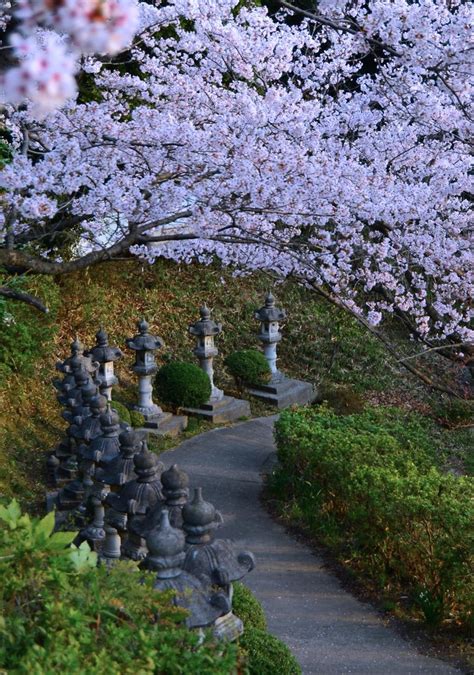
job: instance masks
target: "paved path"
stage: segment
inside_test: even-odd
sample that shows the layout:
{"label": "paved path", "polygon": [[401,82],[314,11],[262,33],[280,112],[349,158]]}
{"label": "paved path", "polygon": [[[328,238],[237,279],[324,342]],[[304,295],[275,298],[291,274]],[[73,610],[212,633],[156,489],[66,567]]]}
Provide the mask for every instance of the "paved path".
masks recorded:
{"label": "paved path", "polygon": [[273,418],[261,418],[232,427],[216,429],[186,441],[177,448],[162,455],[165,466],[176,462],[189,473],[192,487],[202,486],[204,498],[214,503],[224,516],[224,526],[219,531],[219,536],[231,538],[255,554],[258,566],[245,580],[263,606],[267,616],[269,629],[289,646],[301,664],[304,673],[318,673],[322,675],[349,673],[408,675],[422,673],[429,675],[452,674],[460,672],[441,661],[424,656],[385,624],[382,618],[368,605],[362,603],[342,589],[337,579],[326,570],[322,561],[305,546],[291,538],[280,525],[274,522],[260,505],[261,475],[276,460],[272,436]]}

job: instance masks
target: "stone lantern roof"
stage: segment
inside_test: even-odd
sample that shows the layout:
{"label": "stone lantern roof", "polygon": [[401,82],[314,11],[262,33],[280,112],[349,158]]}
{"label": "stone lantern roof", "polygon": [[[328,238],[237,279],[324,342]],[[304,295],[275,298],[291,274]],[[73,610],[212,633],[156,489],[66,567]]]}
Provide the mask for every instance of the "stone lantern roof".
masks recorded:
{"label": "stone lantern roof", "polygon": [[189,333],[197,337],[201,337],[216,336],[222,332],[222,324],[214,322],[211,318],[211,312],[205,303],[199,310],[201,319],[189,326]]}
{"label": "stone lantern roof", "polygon": [[101,327],[99,331],[96,334],[96,345],[92,349],[88,350],[87,355],[91,357],[95,361],[99,363],[114,362],[123,356],[122,351],[117,347],[113,347],[109,345],[107,332]]}
{"label": "stone lantern roof", "polygon": [[255,312],[255,318],[262,322],[278,322],[282,321],[286,318],[286,314],[285,310],[275,307],[275,299],[272,293],[270,291],[266,297],[264,306]]}
{"label": "stone lantern roof", "polygon": [[137,323],[139,333],[131,339],[127,339],[126,343],[129,348],[136,351],[153,351],[162,347],[164,343],[160,337],[154,336],[149,333],[148,332],[149,325],[144,318]]}

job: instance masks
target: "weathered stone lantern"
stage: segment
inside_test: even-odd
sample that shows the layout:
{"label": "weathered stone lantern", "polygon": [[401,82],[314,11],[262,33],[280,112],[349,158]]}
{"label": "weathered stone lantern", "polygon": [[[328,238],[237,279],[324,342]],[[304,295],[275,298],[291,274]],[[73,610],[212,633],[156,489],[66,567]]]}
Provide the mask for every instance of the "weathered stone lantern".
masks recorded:
{"label": "weathered stone lantern", "polygon": [[162,409],[152,401],[152,377],[158,370],[155,360],[154,352],[163,346],[162,338],[153,336],[148,332],[149,324],[143,319],[137,323],[139,332],[136,336],[126,341],[127,346],[131,349],[135,351],[135,363],[132,368],[139,378],[138,404],[132,406],[133,409],[143,414],[146,420],[154,419],[163,414]]}
{"label": "weathered stone lantern", "polygon": [[255,318],[261,323],[260,330],[258,337],[263,344],[264,352],[266,358],[272,374],[272,382],[280,381],[284,376],[278,371],[277,364],[277,345],[281,340],[282,336],[279,330],[279,324],[286,319],[286,312],[282,309],[276,307],[274,297],[270,291],[265,299],[265,305],[255,312]]}
{"label": "weathered stone lantern", "polygon": [[[120,447],[120,454],[104,467],[97,467],[95,474],[95,481],[102,484],[115,494],[124,484],[137,478],[135,471],[134,458],[140,448],[139,437],[133,429],[129,428],[121,433],[119,437]],[[106,511],[104,524],[105,538],[101,553],[102,558],[109,564],[121,557],[121,538],[119,531],[124,532],[126,521],[123,514],[119,514],[109,507]]]}
{"label": "weathered stone lantern", "polygon": [[114,362],[121,358],[123,354],[119,348],[110,346],[108,342],[108,335],[102,327],[96,334],[96,346],[87,352],[93,361],[99,364],[97,375],[101,394],[107,397],[108,400],[112,400],[112,387],[118,383],[118,380],[114,373]]}
{"label": "weathered stone lantern", "polygon": [[148,451],[146,443],[142,441],[142,450],[133,457],[134,468],[137,478],[124,484],[118,492],[108,494],[106,504],[116,512],[127,516],[126,522],[128,537],[122,546],[122,555],[133,560],[142,560],[147,554],[146,543],[139,531],[135,531],[133,525],[135,520],[142,521],[147,511],[163,503],[162,487],[160,477],[164,465],[159,461],[156,455]]}
{"label": "weathered stone lantern", "polygon": [[222,325],[212,320],[209,308],[204,304],[200,309],[200,320],[190,325],[188,330],[196,339],[196,345],[193,352],[198,359],[201,368],[208,375],[211,385],[211,395],[208,401],[200,408],[188,408],[183,411],[188,414],[206,419],[214,423],[221,423],[230,422],[250,415],[249,403],[243,400],[225,396],[223,391],[216,387],[214,383],[214,376],[213,361],[218,353],[214,338],[222,332]]}
{"label": "weathered stone lantern", "polygon": [[161,513],[159,526],[149,534],[146,543],[149,551],[144,567],[157,573],[154,588],[161,591],[171,590],[176,591],[173,600],[175,605],[185,608],[189,613],[185,620],[187,628],[202,628],[213,625],[217,619],[230,611],[230,604],[227,597],[222,593],[216,592],[211,589],[210,585],[182,569],[182,564],[184,560],[185,537],[182,531],[171,526],[169,520],[168,512],[165,508]]}
{"label": "weathered stone lantern", "polygon": [[183,565],[184,569],[201,578],[208,578],[212,584],[220,586],[232,598],[231,582],[241,579],[255,567],[254,556],[248,551],[236,552],[230,540],[214,539],[214,531],[223,523],[222,516],[215,509],[211,503],[204,501],[201,488],[196,488],[194,499],[183,508],[183,529],[186,533],[186,557]]}
{"label": "weathered stone lantern", "polygon": [[277,367],[277,346],[282,338],[280,331],[280,323],[286,319],[286,311],[275,306],[275,299],[270,291],[265,298],[265,304],[255,312],[254,316],[260,323],[260,330],[257,336],[263,345],[263,350],[271,372],[271,378],[268,384],[246,386],[247,391],[254,396],[280,409],[291,405],[298,404],[304,405],[316,399],[316,393],[312,384],[302,381],[286,377]]}
{"label": "weathered stone lantern", "polygon": [[208,376],[211,383],[211,392],[210,401],[218,401],[222,399],[224,395],[223,391],[217,388],[214,383],[213,378],[214,373],[213,368],[213,358],[219,353],[215,344],[215,337],[222,332],[222,324],[214,322],[211,318],[211,312],[205,303],[200,309],[200,320],[189,326],[189,333],[196,337],[197,343],[193,352],[199,360],[200,367]]}

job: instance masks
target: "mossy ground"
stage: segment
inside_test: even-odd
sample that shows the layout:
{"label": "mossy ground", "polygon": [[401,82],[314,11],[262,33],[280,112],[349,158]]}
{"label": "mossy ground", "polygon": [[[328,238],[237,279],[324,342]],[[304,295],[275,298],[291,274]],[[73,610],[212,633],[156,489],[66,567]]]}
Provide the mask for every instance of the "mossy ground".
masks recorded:
{"label": "mossy ground", "polygon": [[[325,394],[349,409],[365,401],[402,404],[425,413],[430,412],[430,400],[426,387],[406,372],[386,351],[379,341],[352,318],[290,279],[278,284],[265,273],[239,278],[218,266],[181,265],[161,260],[151,267],[135,261],[106,263],[83,272],[55,279],[29,277],[23,288],[44,297],[52,310],[45,316],[22,304],[6,301],[0,308],[9,315],[9,323],[3,323],[0,338],[0,363],[8,363],[0,371],[0,493],[18,497],[30,511],[41,503],[44,490],[44,455],[59,440],[64,428],[51,379],[56,376],[55,363],[69,354],[69,346],[76,333],[87,346],[93,345],[95,333],[101,325],[107,330],[111,343],[124,349],[125,355],[116,368],[121,384],[114,392],[115,399],[125,403],[135,398],[136,381],[130,370],[133,354],[124,347],[125,339],[136,333],[136,321],[143,316],[150,322],[150,330],[163,338],[166,346],[156,355],[159,366],[172,359],[191,360],[193,341],[187,331],[188,325],[197,319],[199,306],[205,301],[213,311],[214,319],[223,323],[224,330],[218,341],[220,353],[215,362],[216,383],[230,393],[238,394],[223,366],[224,357],[237,349],[258,348],[254,310],[261,305],[265,294],[271,287],[280,305],[287,309],[289,317],[283,329],[284,338],[279,348],[280,366],[288,375],[314,382]],[[449,438],[452,461],[457,466],[474,468],[472,453],[464,465],[471,430],[439,430]],[[418,349],[406,340],[400,327],[394,324],[389,328],[405,356]],[[252,399],[252,415],[269,414],[274,411]],[[159,453],[177,442],[164,438],[154,442],[153,448]],[[193,421],[185,437],[206,430],[209,425]]]}

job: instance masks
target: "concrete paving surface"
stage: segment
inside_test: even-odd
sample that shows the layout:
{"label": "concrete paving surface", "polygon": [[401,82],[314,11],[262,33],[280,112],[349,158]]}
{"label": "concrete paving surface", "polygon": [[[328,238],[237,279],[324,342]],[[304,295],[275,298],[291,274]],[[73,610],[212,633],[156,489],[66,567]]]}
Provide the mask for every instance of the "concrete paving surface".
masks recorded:
{"label": "concrete paving surface", "polygon": [[327,675],[350,673],[397,675],[425,674],[430,675],[452,674],[462,672],[444,662],[424,655],[384,623],[383,619],[370,605],[362,603],[342,588],[337,578],[325,569],[323,561],[313,554],[309,548],[294,539],[268,515],[259,500],[263,475],[276,459],[272,431],[275,417],[266,417],[224,428],[216,429],[188,440],[160,456],[166,467],[175,462],[190,474],[191,487],[203,486],[203,497],[212,502],[224,517],[224,524],[216,536],[233,539],[243,549],[251,550],[256,556],[257,567],[244,580],[262,604],[267,616],[269,630],[288,645],[301,665],[303,672]]}

